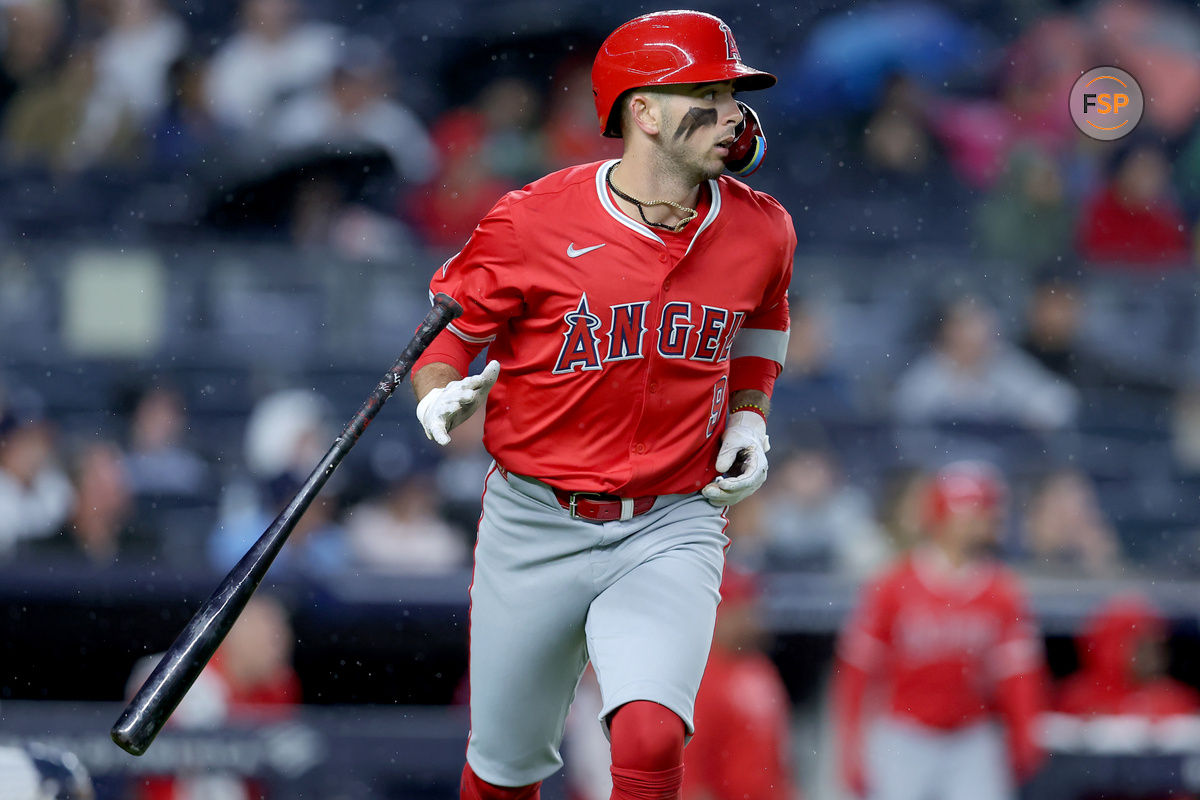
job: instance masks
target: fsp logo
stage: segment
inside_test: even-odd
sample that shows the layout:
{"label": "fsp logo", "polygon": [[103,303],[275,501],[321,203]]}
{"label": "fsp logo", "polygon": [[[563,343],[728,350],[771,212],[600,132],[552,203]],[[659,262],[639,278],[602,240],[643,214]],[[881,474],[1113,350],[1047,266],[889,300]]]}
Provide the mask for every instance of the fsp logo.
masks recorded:
{"label": "fsp logo", "polygon": [[1085,134],[1095,139],[1107,141],[1119,139],[1133,130],[1140,120],[1144,107],[1144,100],[1140,86],[1130,73],[1115,67],[1103,66],[1086,71],[1075,83],[1070,94],[1070,112],[1075,125]]}

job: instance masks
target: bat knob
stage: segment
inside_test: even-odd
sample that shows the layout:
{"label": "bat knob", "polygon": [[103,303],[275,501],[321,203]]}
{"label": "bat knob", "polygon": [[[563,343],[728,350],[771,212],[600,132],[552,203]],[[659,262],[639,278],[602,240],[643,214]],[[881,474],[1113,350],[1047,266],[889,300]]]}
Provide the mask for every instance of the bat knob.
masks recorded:
{"label": "bat knob", "polygon": [[145,726],[139,724],[138,715],[134,713],[132,708],[127,708],[111,729],[110,734],[111,738],[116,745],[132,755],[139,756],[144,754],[152,742],[157,731],[151,731],[149,736],[146,735]]}

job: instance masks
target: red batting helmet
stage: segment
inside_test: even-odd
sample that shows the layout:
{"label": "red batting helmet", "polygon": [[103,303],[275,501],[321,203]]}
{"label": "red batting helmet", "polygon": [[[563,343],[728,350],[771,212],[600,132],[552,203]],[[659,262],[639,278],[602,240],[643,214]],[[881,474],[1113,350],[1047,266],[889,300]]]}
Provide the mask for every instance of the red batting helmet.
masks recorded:
{"label": "red batting helmet", "polygon": [[967,509],[979,509],[994,512],[1003,502],[1007,494],[1004,480],[998,471],[988,463],[973,461],[963,461],[950,464],[939,470],[930,483],[928,492],[927,517],[930,524],[939,524],[952,515]]}
{"label": "red batting helmet", "polygon": [[729,27],[716,16],[694,11],[677,10],[652,13],[635,18],[613,31],[601,45],[592,68],[593,93],[603,136],[620,138],[620,115],[612,112],[622,93],[631,89],[648,86],[733,81],[735,91],[765,89],[776,84],[776,76],[744,65]]}

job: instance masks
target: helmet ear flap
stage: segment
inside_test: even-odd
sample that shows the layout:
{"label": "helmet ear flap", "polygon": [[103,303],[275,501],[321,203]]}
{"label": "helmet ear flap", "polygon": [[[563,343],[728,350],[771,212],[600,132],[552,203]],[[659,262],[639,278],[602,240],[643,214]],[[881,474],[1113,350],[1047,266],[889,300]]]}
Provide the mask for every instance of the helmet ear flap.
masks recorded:
{"label": "helmet ear flap", "polygon": [[742,178],[751,175],[761,166],[766,150],[766,140],[757,115],[751,107],[739,100],[737,104],[743,115],[742,121],[734,128],[734,141],[730,147],[730,152],[725,161],[727,170]]}

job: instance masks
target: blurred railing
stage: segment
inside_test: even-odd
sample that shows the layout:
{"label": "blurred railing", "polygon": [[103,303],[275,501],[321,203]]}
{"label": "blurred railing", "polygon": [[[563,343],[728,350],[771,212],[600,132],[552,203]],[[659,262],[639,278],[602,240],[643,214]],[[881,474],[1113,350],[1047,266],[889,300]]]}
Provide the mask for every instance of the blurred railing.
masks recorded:
{"label": "blurred railing", "polygon": [[[102,570],[12,565],[0,570],[0,660],[9,697],[106,700],[123,697],[134,663],[144,655],[164,651],[221,577],[208,571],[175,571],[149,565],[127,565]],[[460,695],[466,670],[469,571],[442,575],[374,575],[362,573],[271,582],[260,591],[275,593],[290,609],[297,640],[295,662],[309,703],[447,704]],[[858,583],[848,578],[824,574],[787,572],[767,574],[763,596],[767,623],[779,642],[781,664],[798,675],[819,672],[826,667],[830,643],[857,599]],[[1193,635],[1200,618],[1200,581],[1172,581],[1132,578],[1117,580],[1029,579],[1033,615],[1047,637],[1071,636],[1104,600],[1116,593],[1136,590],[1146,593],[1185,635]],[[805,641],[825,642],[820,647],[800,646]]]}
{"label": "blurred railing", "polygon": [[[457,797],[469,720],[464,707],[301,707],[285,719],[266,722],[237,722],[196,729],[167,728],[142,757],[132,757],[112,744],[107,731],[122,709],[118,703],[65,703],[18,701],[0,705],[0,746],[19,746],[33,741],[76,754],[93,777],[100,800],[124,799],[140,781],[168,776],[185,782],[192,777],[254,779],[270,800],[288,800],[317,797],[338,800],[452,800]],[[1182,717],[1158,724],[1136,717],[1081,719],[1046,714],[1042,726],[1050,757],[1021,795],[1024,800],[1061,800],[1097,796],[1168,796],[1200,789],[1200,718]],[[552,800],[568,797],[562,771],[544,783],[542,795]]]}

